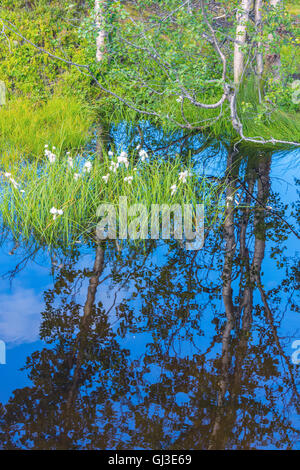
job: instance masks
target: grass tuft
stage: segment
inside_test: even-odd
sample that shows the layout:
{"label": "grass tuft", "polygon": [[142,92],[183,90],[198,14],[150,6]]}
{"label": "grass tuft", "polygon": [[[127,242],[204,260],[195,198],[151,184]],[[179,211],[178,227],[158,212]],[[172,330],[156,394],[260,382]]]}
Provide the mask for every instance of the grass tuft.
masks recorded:
{"label": "grass tuft", "polygon": [[[126,196],[128,205],[144,203],[149,211],[151,204],[181,204],[190,203],[194,207],[202,202],[205,206],[205,226],[214,224],[223,217],[224,207],[219,203],[224,194],[225,185],[200,176],[193,171],[192,165],[183,166],[179,156],[170,162],[152,157],[142,162],[136,150],[128,159],[128,168],[122,162],[115,173],[111,170],[111,161],[117,161],[117,156],[110,157],[105,154],[102,162],[92,157],[88,162],[78,155],[72,159],[73,167],[68,162],[73,157],[63,154],[57,155],[54,162],[27,161],[21,165],[6,161],[2,161],[0,209],[4,226],[9,228],[16,239],[34,240],[49,246],[70,246],[81,238],[89,238],[94,234],[97,221],[97,208],[102,203],[111,204],[118,208],[120,196]],[[191,173],[185,183],[179,179],[179,174],[182,170]],[[52,216],[51,208],[63,211],[61,215]],[[175,183],[177,187],[173,196],[171,188]],[[126,181],[127,176],[132,177],[132,182]],[[102,177],[109,174],[107,181]],[[90,172],[86,171],[89,165],[91,165]]]}
{"label": "grass tuft", "polygon": [[5,152],[7,158],[21,160],[24,156],[37,157],[42,157],[44,146],[50,140],[58,149],[77,148],[83,147],[88,138],[89,130],[93,121],[93,113],[81,102],[77,98],[67,97],[54,97],[45,103],[39,104],[32,103],[29,99],[23,98],[14,99],[1,107],[0,118],[0,151]]}

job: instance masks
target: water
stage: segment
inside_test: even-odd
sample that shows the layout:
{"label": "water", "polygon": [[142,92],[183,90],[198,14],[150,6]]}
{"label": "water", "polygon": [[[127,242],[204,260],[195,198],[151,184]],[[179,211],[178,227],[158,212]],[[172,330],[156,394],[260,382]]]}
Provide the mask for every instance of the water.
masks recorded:
{"label": "water", "polygon": [[[16,246],[6,231],[2,234],[0,298],[0,339],[6,343],[6,365],[0,365],[0,448],[57,449],[300,449],[299,390],[299,365],[293,363],[293,341],[300,338],[299,310],[297,296],[299,281],[299,240],[284,221],[297,230],[296,181],[299,152],[278,155],[246,158],[239,171],[239,180],[251,194],[251,181],[261,181],[260,200],[277,212],[264,211],[252,198],[249,220],[244,221],[245,211],[235,208],[234,231],[235,245],[231,246],[230,229],[208,233],[204,248],[198,252],[188,252],[175,242],[148,242],[145,247],[124,247],[119,251],[113,242],[102,247],[81,246],[68,257],[57,252],[56,258],[46,250],[24,245]],[[199,158],[200,171],[224,174],[226,167],[226,151],[218,149],[218,155],[203,166],[203,152]],[[252,269],[253,254],[260,268],[258,273]],[[203,150],[208,160],[210,151]],[[256,275],[261,275],[261,286]]]}

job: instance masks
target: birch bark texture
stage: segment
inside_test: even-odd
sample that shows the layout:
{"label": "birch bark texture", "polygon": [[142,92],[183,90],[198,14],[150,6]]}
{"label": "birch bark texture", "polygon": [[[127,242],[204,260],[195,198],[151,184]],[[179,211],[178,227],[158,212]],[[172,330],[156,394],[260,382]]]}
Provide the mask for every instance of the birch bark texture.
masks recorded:
{"label": "birch bark texture", "polygon": [[[262,32],[262,0],[255,0],[254,12],[255,14],[255,22],[256,32],[261,38]],[[259,78],[260,79],[261,79],[263,72],[263,54],[261,50],[262,44],[261,40],[258,40],[257,45],[258,51],[256,55],[256,72]]]}
{"label": "birch bark texture", "polygon": [[96,42],[96,61],[99,62],[103,60],[105,52],[105,42],[106,38],[105,25],[105,16],[106,0],[95,0],[95,5],[94,9],[95,13],[95,21],[97,33]]}
{"label": "birch bark texture", "polygon": [[251,8],[253,1],[251,0],[242,0],[239,7],[236,15],[237,23],[235,36],[234,55],[234,82],[237,86],[241,79],[243,73],[244,67],[244,53],[243,48],[246,44],[247,29],[247,25]]}

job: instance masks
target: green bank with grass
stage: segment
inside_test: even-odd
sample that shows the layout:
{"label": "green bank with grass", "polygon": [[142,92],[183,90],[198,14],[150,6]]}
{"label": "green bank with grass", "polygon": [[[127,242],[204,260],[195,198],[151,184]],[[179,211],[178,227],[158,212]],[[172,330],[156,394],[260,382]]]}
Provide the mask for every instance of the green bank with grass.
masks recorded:
{"label": "green bank with grass", "polygon": [[[77,67],[56,59],[29,44],[24,38],[68,62],[90,64],[95,62],[95,34],[90,35],[91,8],[89,3],[77,0],[73,2],[37,0],[33,2],[3,0],[0,7],[0,17],[11,26],[0,44],[0,80],[6,84],[6,103],[0,107],[0,121],[1,209],[4,224],[11,229],[15,237],[33,238],[50,245],[75,243],[78,238],[93,236],[97,220],[96,211],[100,203],[110,203],[116,208],[119,196],[127,196],[129,205],[143,202],[148,208],[151,203],[164,204],[169,203],[190,204],[204,203],[207,211],[207,227],[211,226],[224,215],[224,185],[196,176],[192,168],[183,167],[179,155],[175,160],[165,161],[149,156],[150,160],[141,164],[135,151],[129,155],[129,168],[120,167],[116,173],[111,166],[111,159],[105,151],[101,162],[96,154],[90,154],[91,170],[85,172],[83,152],[97,122],[104,122],[106,127],[124,121],[138,124],[140,115],[113,96],[101,91],[90,76]],[[93,72],[102,85],[142,107],[150,107],[155,113],[163,110],[164,118],[159,120],[152,116],[147,117],[154,125],[160,125],[166,133],[177,129],[174,121],[184,125],[184,117],[203,128],[204,135],[232,145],[240,140],[231,123],[228,103],[219,110],[201,109],[184,102],[183,108],[176,98],[179,92],[176,86],[170,87],[166,76],[146,60],[143,64],[149,78],[155,81],[155,92],[146,92],[130,75],[131,66],[138,56],[123,53],[115,48],[101,66],[93,66]],[[252,74],[243,81],[238,97],[238,109],[246,135],[293,141],[300,140],[300,120],[299,105],[293,102],[292,78],[299,70],[299,60],[290,44],[284,44],[281,49],[283,82],[276,81],[266,73],[263,78],[264,94],[263,100],[259,99],[255,78]],[[194,83],[196,93],[202,94],[207,74],[212,81],[210,91],[202,99],[207,103],[213,103],[220,98],[222,85],[219,79],[221,70],[220,62],[208,60],[209,46],[202,48],[196,70],[187,70],[185,49],[189,46],[198,54],[199,46],[193,35],[183,24],[184,35],[183,46],[176,34],[169,42],[163,34],[158,38],[151,29],[148,33],[150,42],[161,38],[163,51],[176,63],[187,84]],[[56,161],[51,163],[44,155],[45,146],[50,142],[55,148]],[[194,174],[183,184],[178,175],[186,171]],[[128,22],[126,18],[120,21],[121,31],[127,34]],[[132,3],[126,6],[131,15],[137,14]],[[296,6],[294,2],[289,8],[293,16]],[[72,168],[68,163],[69,158],[74,159]]]}

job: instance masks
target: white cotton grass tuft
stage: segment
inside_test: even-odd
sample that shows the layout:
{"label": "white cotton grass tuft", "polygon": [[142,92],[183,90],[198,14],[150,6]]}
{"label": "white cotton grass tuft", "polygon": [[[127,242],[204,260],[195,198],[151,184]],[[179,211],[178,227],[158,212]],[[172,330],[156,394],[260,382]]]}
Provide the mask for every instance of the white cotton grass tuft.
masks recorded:
{"label": "white cotton grass tuft", "polygon": [[128,184],[132,184],[133,178],[133,176],[128,176],[124,178],[124,182],[127,182]]}
{"label": "white cotton grass tuft", "polygon": [[110,166],[109,169],[111,171],[114,173],[116,173],[116,172],[119,167],[119,163],[117,162],[112,161]]}
{"label": "white cotton grass tuft", "polygon": [[11,173],[9,172],[5,172],[4,174],[3,172],[4,178],[5,176],[15,189],[18,189],[20,186],[20,184],[16,182],[17,181],[13,178]]}
{"label": "white cotton grass tuft", "polygon": [[67,161],[69,167],[71,168],[75,167],[74,166],[73,158],[70,156],[68,156]]}
{"label": "white cotton grass tuft", "polygon": [[53,221],[54,220],[59,216],[63,215],[63,211],[62,209],[58,209],[54,207],[53,206],[50,210],[50,215],[51,213],[53,217]]}
{"label": "white cotton grass tuft", "polygon": [[[150,205],[154,200],[156,204],[167,204],[171,201],[182,204],[191,200],[193,204],[197,204],[197,195],[202,189],[208,192],[209,185],[216,185],[216,181],[198,179],[189,165],[185,166],[179,156],[175,155],[172,162],[158,158],[153,158],[149,150],[149,160],[151,157],[151,166],[147,163],[142,163],[138,151],[121,155],[121,148],[111,159],[104,155],[103,160],[97,159],[92,155],[71,153],[74,163],[73,170],[69,169],[67,161],[69,156],[66,151],[58,155],[54,165],[50,165],[47,159],[43,158],[43,163],[35,161],[29,163],[21,169],[18,164],[7,166],[7,162],[3,161],[1,174],[3,201],[0,205],[5,221],[12,230],[18,230],[21,226],[28,237],[33,231],[35,236],[53,247],[62,243],[71,244],[82,236],[84,238],[88,227],[98,223],[96,212],[90,209],[106,202],[117,206],[119,196],[128,196],[131,205],[143,201]],[[178,174],[186,170],[193,172],[193,178],[188,178],[184,185]],[[83,165],[89,161],[92,165],[92,169],[89,175],[83,172]],[[117,160],[118,156],[129,161],[129,166],[126,170],[124,160],[120,164]],[[113,161],[118,170],[115,174],[108,169]],[[12,177],[20,186],[17,190],[8,179]]]}
{"label": "white cotton grass tuft", "polygon": [[178,185],[174,184],[170,187],[171,191],[171,195],[174,195],[176,193],[177,189],[177,186]]}
{"label": "white cotton grass tuft", "polygon": [[139,155],[142,162],[143,162],[147,159],[149,158],[149,157],[146,151],[142,149],[139,151]]}
{"label": "white cotton grass tuft", "polygon": [[[51,164],[55,162],[56,160],[56,155],[53,151],[49,150],[47,143],[45,146],[45,155],[48,159]],[[55,148],[53,145],[52,150],[55,150]]]}
{"label": "white cotton grass tuft", "polygon": [[20,187],[19,183],[16,182],[14,178],[10,177],[12,178],[9,178],[9,180],[11,183],[15,188],[16,189],[18,189],[19,185]]}
{"label": "white cotton grass tuft", "polygon": [[89,161],[85,162],[85,163],[83,167],[83,172],[86,173],[90,173],[92,169],[92,163]]}
{"label": "white cotton grass tuft", "polygon": [[179,181],[183,181],[181,182],[185,183],[187,182],[187,178],[191,176],[192,176],[192,172],[191,174],[188,170],[180,172],[179,173]]}
{"label": "white cotton grass tuft", "polygon": [[120,156],[117,157],[117,162],[120,164],[124,164],[127,169],[129,165],[128,157],[127,153],[123,151],[124,152],[121,152]]}

